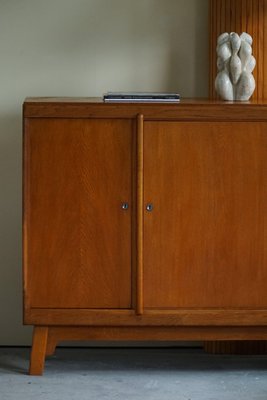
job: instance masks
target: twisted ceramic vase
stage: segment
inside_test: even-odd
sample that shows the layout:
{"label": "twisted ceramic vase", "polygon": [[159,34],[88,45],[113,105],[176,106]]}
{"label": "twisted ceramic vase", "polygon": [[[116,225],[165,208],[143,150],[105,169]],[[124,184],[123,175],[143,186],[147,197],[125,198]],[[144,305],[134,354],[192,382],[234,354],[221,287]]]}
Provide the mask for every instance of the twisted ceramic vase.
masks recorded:
{"label": "twisted ceramic vase", "polygon": [[248,34],[244,32],[239,36],[237,33],[231,32],[233,33],[223,33],[218,37],[217,46],[217,63],[218,73],[215,82],[215,87],[216,91],[222,99],[231,101],[235,100],[242,101],[247,101],[252,95],[255,89],[255,80],[252,74],[256,64],[256,61],[252,54],[252,37]]}

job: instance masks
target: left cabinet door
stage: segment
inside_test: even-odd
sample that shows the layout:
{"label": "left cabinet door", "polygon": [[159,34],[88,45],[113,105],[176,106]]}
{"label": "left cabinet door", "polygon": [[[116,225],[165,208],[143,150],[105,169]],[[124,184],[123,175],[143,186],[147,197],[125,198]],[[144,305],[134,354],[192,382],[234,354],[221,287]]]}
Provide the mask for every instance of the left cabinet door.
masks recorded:
{"label": "left cabinet door", "polygon": [[[33,119],[25,119],[24,132],[24,267],[25,304],[26,308],[131,308],[131,248],[132,188],[133,122],[129,120],[91,119]],[[123,207],[123,203],[127,203],[128,207]]]}

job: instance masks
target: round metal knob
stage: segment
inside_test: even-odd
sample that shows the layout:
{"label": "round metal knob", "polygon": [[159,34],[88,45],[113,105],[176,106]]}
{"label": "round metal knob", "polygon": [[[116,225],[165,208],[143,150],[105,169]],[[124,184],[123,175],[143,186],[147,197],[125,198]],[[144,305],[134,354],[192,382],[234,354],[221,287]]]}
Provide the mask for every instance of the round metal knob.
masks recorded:
{"label": "round metal knob", "polygon": [[152,203],[148,203],[146,206],[146,210],[150,212],[153,210],[153,204]]}
{"label": "round metal knob", "polygon": [[122,206],[121,206],[123,210],[127,210],[129,208],[129,204],[127,203],[122,203]]}

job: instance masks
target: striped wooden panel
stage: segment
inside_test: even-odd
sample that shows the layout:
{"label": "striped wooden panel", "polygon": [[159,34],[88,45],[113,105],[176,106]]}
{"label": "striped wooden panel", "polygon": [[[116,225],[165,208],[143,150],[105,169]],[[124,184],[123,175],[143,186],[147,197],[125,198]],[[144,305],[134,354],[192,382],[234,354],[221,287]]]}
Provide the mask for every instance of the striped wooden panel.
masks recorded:
{"label": "striped wooden panel", "polygon": [[208,341],[204,343],[204,348],[207,353],[218,354],[248,354],[246,355],[267,354],[267,341]]}
{"label": "striped wooden panel", "polygon": [[217,73],[216,58],[217,60],[216,49],[217,39],[220,34],[224,32],[236,32],[240,34],[244,31],[249,33],[253,38],[253,54],[256,58],[257,64],[254,71],[254,75],[256,82],[256,89],[253,95],[253,99],[261,100],[267,98],[267,73],[267,66],[264,62],[264,55],[267,49],[267,20],[267,0],[210,0],[210,98],[217,98],[214,87],[214,83]]}
{"label": "striped wooden panel", "polygon": [[[265,56],[267,49],[267,0],[210,0],[210,98],[217,98],[214,86],[217,70],[216,61],[217,57],[216,52],[217,39],[220,34],[224,32],[236,32],[240,34],[244,31],[250,34],[253,38],[253,54],[256,59],[257,63],[254,73],[256,84],[256,89],[253,95],[253,99],[260,100],[267,99],[267,65],[265,65]],[[244,341],[240,342],[232,341],[210,341],[204,343],[204,350],[210,353],[225,354],[267,354],[267,341]]]}

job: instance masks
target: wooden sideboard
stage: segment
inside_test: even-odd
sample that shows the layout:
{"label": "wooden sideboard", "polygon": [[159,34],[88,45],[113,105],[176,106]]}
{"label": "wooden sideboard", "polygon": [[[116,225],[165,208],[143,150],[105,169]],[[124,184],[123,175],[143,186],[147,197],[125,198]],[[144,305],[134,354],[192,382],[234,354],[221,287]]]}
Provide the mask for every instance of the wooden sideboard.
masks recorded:
{"label": "wooden sideboard", "polygon": [[[217,73],[217,60],[216,49],[218,36],[224,32],[236,32],[240,34],[245,31],[249,33],[253,39],[252,51],[257,61],[253,74],[256,81],[256,88],[251,99],[258,100],[267,99],[267,64],[265,60],[265,56],[267,49],[267,0],[210,0],[210,27],[209,31],[210,51],[210,68],[209,72],[210,80],[210,98],[218,98],[216,93],[214,84]],[[206,351],[214,353],[237,354],[267,354],[267,342],[259,341],[248,342],[244,341],[236,343],[220,341],[212,343],[211,342],[205,343],[205,347]]]}
{"label": "wooden sideboard", "polygon": [[70,340],[267,340],[267,102],[235,103],[204,100],[183,100],[178,104],[105,104],[100,99],[84,98],[27,98],[24,104],[24,205],[23,209],[24,253],[24,323],[34,325],[33,341],[29,374],[40,375],[43,371],[45,356],[52,355],[58,342]]}

